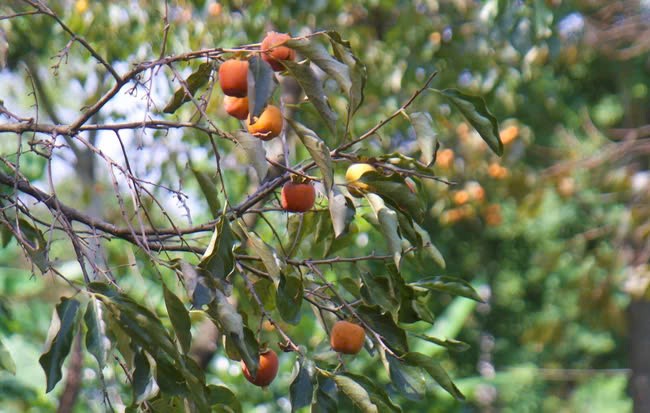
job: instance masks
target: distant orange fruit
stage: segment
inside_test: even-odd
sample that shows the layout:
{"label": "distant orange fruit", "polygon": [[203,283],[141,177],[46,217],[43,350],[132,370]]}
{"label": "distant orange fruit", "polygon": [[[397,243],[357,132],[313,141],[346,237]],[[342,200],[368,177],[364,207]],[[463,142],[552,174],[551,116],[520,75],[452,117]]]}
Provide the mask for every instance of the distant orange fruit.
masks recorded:
{"label": "distant orange fruit", "polygon": [[249,115],[247,122],[247,126],[248,132],[259,139],[267,141],[277,136],[281,133],[283,126],[283,116],[281,110],[277,107],[272,105],[268,105],[259,117],[255,119],[255,123],[251,123],[251,116]]}
{"label": "distant orange fruit", "polygon": [[330,343],[333,350],[345,354],[357,354],[363,346],[365,339],[365,330],[360,325],[346,321],[340,320],[333,325],[330,336]]}
{"label": "distant orange fruit", "polygon": [[282,60],[295,60],[295,51],[287,46],[279,46],[292,38],[289,34],[273,32],[274,31],[267,33],[261,44],[260,50],[262,51],[262,59],[266,61],[272,67],[274,71],[279,71],[284,70],[284,66],[279,62]]}
{"label": "distant orange fruit", "polygon": [[519,133],[519,129],[517,126],[511,125],[513,126],[509,126],[501,131],[500,132],[500,138],[503,144],[508,144],[513,141],[518,137]]}
{"label": "distant orange fruit", "polygon": [[246,379],[253,384],[260,387],[266,387],[274,380],[278,372],[279,362],[277,354],[272,350],[269,349],[259,354],[259,366],[255,377],[252,376],[243,360],[241,361],[242,371]]}
{"label": "distant orange fruit", "polygon": [[285,211],[294,212],[303,212],[307,211],[313,207],[315,200],[315,190],[313,185],[309,183],[299,183],[287,182],[283,187],[281,193],[281,206]]}
{"label": "distant orange fruit", "polygon": [[436,157],[436,165],[438,165],[443,168],[448,169],[453,165],[454,159],[454,154],[453,150],[449,149],[444,149],[438,153]]}
{"label": "distant orange fruit", "polygon": [[454,202],[458,205],[462,205],[469,201],[469,196],[468,192],[464,190],[460,190],[454,194]]}
{"label": "distant orange fruit", "polygon": [[228,114],[238,119],[243,120],[247,119],[249,113],[248,98],[243,96],[242,98],[231,96],[224,96],[224,108]]}
{"label": "distant orange fruit", "polygon": [[247,96],[248,91],[247,84],[248,69],[249,63],[244,60],[231,59],[222,63],[219,68],[219,82],[224,94],[229,96],[242,97]]}

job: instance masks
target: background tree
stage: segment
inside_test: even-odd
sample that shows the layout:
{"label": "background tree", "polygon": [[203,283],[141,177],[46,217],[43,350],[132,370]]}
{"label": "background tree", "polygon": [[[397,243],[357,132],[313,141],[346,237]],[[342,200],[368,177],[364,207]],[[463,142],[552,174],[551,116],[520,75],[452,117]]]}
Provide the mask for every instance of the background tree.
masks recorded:
{"label": "background tree", "polygon": [[[430,411],[478,410],[483,411],[624,411],[632,409],[626,390],[629,365],[637,372],[635,409],[642,411],[643,358],[628,360],[628,349],[643,348],[643,328],[625,328],[626,308],[633,298],[629,317],[642,323],[647,278],[647,119],[648,97],[647,9],[639,2],[396,2],[340,3],[240,2],[224,5],[208,2],[181,2],[154,7],[130,3],[130,9],[81,1],[51,5],[64,23],[84,39],[121,74],[133,68],[132,64],[214,47],[239,45],[261,40],[268,29],[291,32],[295,37],[335,28],[368,70],[364,101],[350,122],[351,136],[360,136],[400,108],[434,71],[433,87],[458,85],[464,93],[483,96],[500,122],[505,157],[495,158],[464,118],[444,97],[426,91],[407,109],[411,121],[422,119],[413,112],[430,112],[440,145],[433,171],[455,185],[417,179],[426,210],[423,226],[445,258],[447,268],[434,273],[459,275],[472,282],[487,302],[477,306],[467,299],[437,295],[425,305],[436,317],[432,326],[416,322],[417,331],[430,336],[462,339],[471,349],[442,360],[469,401],[461,405],[433,387],[436,403],[425,403]],[[147,187],[164,205],[160,209],[131,195],[137,187],[117,171],[114,185],[104,158],[73,137],[74,156],[67,148],[54,148],[55,193],[92,217],[141,227],[131,214],[141,204],[157,227],[169,227],[160,211],[164,208],[177,224],[190,209],[193,225],[212,219],[194,169],[207,175],[221,191],[207,131],[142,131],[144,113],[159,114],[173,94],[204,59],[191,65],[172,62],[172,68],[159,69],[153,78],[142,77],[134,99],[120,96],[88,122],[95,124],[138,122],[135,132],[119,131],[134,175],[165,187]],[[112,85],[111,75],[77,42],[73,42],[57,22],[39,14],[2,20],[7,45],[1,95],[7,108],[25,118],[33,117],[36,92],[40,124],[72,124],[83,106],[93,105]],[[57,405],[79,363],[71,356],[65,381],[45,397],[43,373],[37,363],[54,305],[70,291],[59,283],[14,269],[3,278],[4,318],[1,338],[18,365],[17,378],[2,375],[3,402],[10,410],[21,410],[19,402],[48,409]],[[121,241],[95,244],[95,234],[84,234],[89,257],[111,269],[123,290],[138,303],[145,303],[171,329],[157,271],[185,304],[189,302],[171,271],[163,269],[164,253],[152,265],[148,253]],[[193,352],[210,383],[224,383],[243,400],[243,409],[288,409],[291,355],[280,355],[280,374],[268,392],[254,392],[215,344],[218,331],[193,311]],[[418,155],[415,134],[401,113],[358,147],[357,158],[333,163],[335,183],[341,183],[348,164],[395,152]],[[305,214],[301,224],[274,210],[263,214],[284,238],[292,229],[307,237],[299,246],[282,237],[282,245],[303,257],[320,255],[329,236],[320,220],[310,223],[328,205],[321,195],[314,212]],[[360,198],[351,231],[331,247],[334,258],[389,253],[382,234],[374,228],[368,202]],[[260,186],[257,173],[241,166],[245,159],[234,144],[216,138],[228,200],[235,205]],[[345,367],[392,385],[385,389],[404,411],[424,408],[416,399],[421,382],[405,371],[406,386],[363,352]],[[259,296],[289,336],[312,356],[330,346],[322,328],[314,324],[306,302],[297,328],[282,322],[266,289],[271,287],[250,274]],[[348,300],[358,293],[363,304],[368,271],[386,283],[386,260],[337,264],[323,273]],[[216,129],[231,132],[243,127],[223,112],[218,86],[209,96],[205,85],[173,115],[159,115],[167,121],[193,123],[203,115],[196,109],[208,101],[205,113]],[[312,104],[301,101],[300,90],[290,75],[280,78],[284,114],[307,126],[333,148],[326,120]],[[29,152],[48,136],[24,134],[20,170],[30,182],[49,193],[45,159]],[[284,172],[285,158],[294,166],[310,156],[298,137],[288,134],[288,157],[278,139],[266,145],[266,155],[272,162],[267,181]],[[68,245],[48,229],[43,233],[51,253],[68,280],[82,282]],[[123,167],[124,156],[113,132],[88,130],[79,135]],[[122,371],[109,366],[103,370],[108,396],[130,404],[130,387]],[[316,70],[342,126],[347,103],[335,80]],[[85,368],[86,376],[76,407],[87,412],[86,401],[102,399],[100,379]],[[406,253],[400,273],[408,281],[432,274],[433,261],[420,264]],[[284,256],[273,233],[256,214],[245,214],[246,225]],[[210,226],[196,236],[185,234],[184,239],[198,246],[198,255],[170,255],[194,263],[206,247]],[[248,324],[254,332],[260,317],[255,300],[244,294],[235,303],[242,313],[255,314]],[[21,251],[14,239],[2,251],[11,267],[30,268],[15,262]],[[34,11],[25,2],[13,2],[0,11],[5,16]],[[411,350],[438,356],[438,346],[410,339]],[[1,149],[4,156],[17,153],[14,134]],[[276,333],[263,329],[260,335],[274,347]],[[27,204],[38,219],[52,219],[44,211]],[[17,187],[9,186],[6,193],[12,206]],[[183,202],[175,200],[165,188],[176,189]],[[313,233],[323,234],[314,250]],[[235,296],[247,286],[235,284]],[[259,273],[267,268],[250,262]],[[93,368],[95,361],[89,357],[84,364]],[[344,396],[339,409],[350,407]],[[118,210],[131,211],[125,220]],[[308,173],[321,178],[317,168]],[[372,299],[381,299],[373,288]]]}

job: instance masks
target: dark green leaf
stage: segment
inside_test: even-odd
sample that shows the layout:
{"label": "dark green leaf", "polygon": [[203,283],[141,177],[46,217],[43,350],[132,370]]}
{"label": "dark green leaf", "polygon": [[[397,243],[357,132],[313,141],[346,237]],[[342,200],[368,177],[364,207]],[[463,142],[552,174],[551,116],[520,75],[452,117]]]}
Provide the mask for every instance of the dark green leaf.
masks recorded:
{"label": "dark green leaf", "polygon": [[[179,86],[175,92],[170,102],[164,107],[163,112],[168,113],[173,113],[186,102],[190,101],[192,96],[196,93],[197,90],[208,82],[212,69],[212,65],[209,63],[202,63],[196,71],[189,76],[186,81],[187,86],[187,92],[183,84]],[[186,94],[189,90],[190,95]]]}
{"label": "dark green leaf", "polygon": [[312,103],[330,131],[334,134],[336,133],[336,124],[338,116],[332,109],[329,104],[327,97],[322,86],[322,80],[318,78],[310,66],[308,62],[302,63],[298,63],[291,61],[281,61],[287,70],[298,82],[309,99],[309,102]]}
{"label": "dark green leaf", "polygon": [[49,261],[47,255],[47,243],[41,231],[23,218],[18,220],[18,225],[13,229],[20,232],[22,238],[21,243],[30,258],[31,262],[37,266],[41,272],[45,273],[49,268]]}
{"label": "dark green leaf", "polygon": [[266,159],[266,151],[261,140],[243,131],[236,131],[233,135],[238,144],[244,152],[246,158],[249,164],[251,164],[255,170],[260,181],[264,179],[269,169],[269,165]]}
{"label": "dark green leaf", "polygon": [[188,397],[190,393],[185,379],[182,372],[164,357],[156,359],[155,379],[162,393],[169,395]]}
{"label": "dark green leaf", "polygon": [[298,136],[305,147],[306,147],[312,158],[320,170],[323,178],[323,182],[327,195],[332,188],[334,181],[332,169],[332,162],[330,154],[330,150],[323,141],[316,134],[316,133],[299,123],[292,120],[288,120],[289,123]]}
{"label": "dark green leaf", "polygon": [[107,358],[110,344],[107,337],[106,324],[103,318],[104,307],[103,309],[98,299],[91,298],[88,304],[84,317],[84,321],[87,329],[85,342],[87,350],[92,354],[97,361],[100,370],[104,368]]}
{"label": "dark green leaf", "polygon": [[192,171],[207,202],[211,213],[213,218],[217,218],[221,212],[221,205],[218,196],[217,184],[208,174],[193,167],[192,166]]}
{"label": "dark green leaf", "polygon": [[188,353],[191,345],[191,322],[189,317],[189,313],[179,298],[168,289],[166,285],[163,284],[163,291],[166,308],[177,338],[184,353]]}
{"label": "dark green leaf", "polygon": [[230,389],[225,386],[221,385],[209,385],[208,388],[210,405],[221,405],[229,408],[231,412],[238,413],[242,412],[241,404],[235,395]]}
{"label": "dark green leaf", "polygon": [[224,214],[217,222],[209,245],[202,257],[199,263],[198,267],[208,272],[213,277],[219,280],[224,280],[234,271],[234,256],[232,250],[235,244],[228,218]]}
{"label": "dark green leaf", "polygon": [[0,224],[0,241],[3,248],[7,247],[7,246],[13,237],[13,233],[11,228],[9,225],[1,224]]}
{"label": "dark green leaf", "polygon": [[379,307],[373,306],[361,305],[356,310],[366,323],[383,338],[384,343],[392,350],[399,354],[408,352],[408,345],[405,332],[395,322],[389,313],[382,312]]}
{"label": "dark green leaf", "polygon": [[383,276],[377,276],[367,272],[361,272],[361,277],[363,281],[363,284],[361,288],[361,294],[363,297],[365,302],[371,305],[376,305],[391,312],[395,311],[399,306],[399,301],[395,295],[389,279]]}
{"label": "dark green leaf", "polygon": [[446,268],[446,263],[442,254],[439,250],[433,243],[428,233],[421,227],[416,223],[414,223],[414,228],[418,235],[421,240],[421,245],[424,249],[424,253],[434,261],[438,265],[442,268]]}
{"label": "dark green leaf", "polygon": [[338,413],[338,400],[337,389],[335,383],[332,379],[319,375],[317,382],[318,386],[315,395],[315,400],[311,408],[311,413]]}
{"label": "dark green leaf", "polygon": [[492,150],[495,153],[500,156],[503,154],[503,145],[500,139],[498,123],[495,117],[491,114],[482,98],[477,96],[466,95],[455,89],[447,89],[440,91],[433,89],[437,92],[442,94],[448,98],[456,108],[458,108],[465,117],[476,130]]}
{"label": "dark green leaf", "polygon": [[301,314],[300,310],[302,305],[303,293],[303,286],[301,278],[292,274],[286,275],[281,273],[279,285],[277,290],[276,303],[279,312],[283,319],[287,322],[294,325],[299,322]]}
{"label": "dark green leaf", "polygon": [[410,400],[420,400],[426,392],[426,383],[423,370],[417,367],[409,366],[404,364],[394,357],[387,355],[389,365],[390,377],[392,385],[403,395]]}
{"label": "dark green leaf", "polygon": [[403,178],[396,174],[388,176],[373,171],[363,174],[359,180],[361,182],[366,183],[369,187],[368,191],[378,195],[394,208],[405,213],[417,222],[423,222],[425,210],[423,204],[419,197],[409,188]]}
{"label": "dark green leaf", "polygon": [[46,392],[50,392],[62,377],[61,369],[62,365],[70,350],[73,341],[74,333],[78,319],[80,303],[74,299],[62,298],[60,302],[56,307],[56,312],[52,320],[52,324],[51,328],[54,327],[56,332],[46,352],[39,358],[39,362],[45,372],[47,385]]}
{"label": "dark green leaf", "polygon": [[312,403],[313,389],[313,367],[310,365],[311,361],[301,360],[298,364],[298,373],[290,386],[290,397],[292,413],[303,407],[308,406]]}
{"label": "dark green leaf", "polygon": [[424,300],[417,298],[410,301],[410,304],[412,308],[417,315],[420,320],[433,324],[435,321],[435,317],[429,308],[426,301],[422,301]]}
{"label": "dark green leaf", "polygon": [[255,335],[248,327],[244,326],[243,329],[243,339],[234,335],[226,335],[226,353],[230,359],[239,361],[243,359],[252,375],[256,374],[258,368],[259,356],[259,345],[255,337]]}
{"label": "dark green leaf", "polygon": [[7,371],[13,375],[15,375],[16,369],[14,361],[9,352],[1,340],[0,341],[0,370],[4,370]]}
{"label": "dark green leaf", "polygon": [[464,396],[452,381],[446,372],[439,363],[432,358],[420,353],[414,353],[416,352],[403,355],[403,360],[408,364],[417,367],[423,368],[435,381],[455,398],[458,400],[465,400]]}
{"label": "dark green leaf", "polygon": [[249,117],[259,117],[266,106],[268,101],[272,95],[275,88],[274,72],[268,63],[264,61],[261,57],[256,55],[249,59],[249,69],[247,77],[249,106]]}
{"label": "dark green leaf", "polygon": [[158,394],[159,388],[153,376],[150,361],[143,350],[135,352],[135,361],[134,359],[135,370],[133,374],[133,381],[132,385],[134,396],[134,400],[133,404],[137,405],[154,397]]}
{"label": "dark green leaf", "polygon": [[266,310],[271,311],[276,308],[276,288],[273,282],[266,278],[262,278],[254,283],[253,287],[262,302],[263,305]]}
{"label": "dark green leaf", "polygon": [[483,302],[481,298],[471,285],[466,281],[456,277],[443,276],[431,277],[433,278],[422,279],[409,285],[415,288],[417,288],[445,292],[450,294],[464,297],[472,299],[476,301]]}
{"label": "dark green leaf", "polygon": [[436,133],[433,126],[433,121],[429,113],[423,112],[412,113],[409,117],[412,125],[415,131],[416,139],[421,152],[421,158],[425,165],[430,166],[432,162],[436,144]]}

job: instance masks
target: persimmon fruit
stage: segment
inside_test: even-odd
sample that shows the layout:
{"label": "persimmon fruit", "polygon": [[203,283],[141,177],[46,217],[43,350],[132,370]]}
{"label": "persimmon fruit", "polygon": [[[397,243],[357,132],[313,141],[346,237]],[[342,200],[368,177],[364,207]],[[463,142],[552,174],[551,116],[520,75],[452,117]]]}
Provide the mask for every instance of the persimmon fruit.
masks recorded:
{"label": "persimmon fruit", "polygon": [[363,182],[359,181],[363,175],[369,172],[375,172],[377,171],[375,167],[369,164],[365,163],[356,163],[350,165],[346,171],[345,178],[348,184],[348,189],[353,196],[360,197],[364,195],[360,190],[370,190],[369,185]]}
{"label": "persimmon fruit", "polygon": [[247,119],[249,112],[249,103],[247,97],[224,96],[224,108],[228,114],[238,119],[243,120]]}
{"label": "persimmon fruit", "polygon": [[254,124],[252,122],[250,114],[247,120],[247,126],[248,132],[259,139],[267,141],[277,136],[281,133],[283,126],[283,118],[281,110],[277,107],[272,105],[268,105],[259,117],[255,119]]}
{"label": "persimmon fruit", "polygon": [[340,320],[333,325],[330,336],[330,343],[333,350],[340,353],[347,354],[355,354],[359,353],[363,346],[365,339],[365,330],[359,325],[348,321]]}
{"label": "persimmon fruit", "polygon": [[283,187],[281,191],[281,205],[284,210],[290,212],[303,212],[307,211],[313,207],[315,200],[315,189],[313,185],[309,183],[301,183],[287,182]]}
{"label": "persimmon fruit", "polygon": [[295,60],[295,51],[287,46],[279,46],[291,39],[291,35],[284,33],[272,32],[267,33],[261,44],[262,58],[265,61],[271,66],[274,71],[280,71],[284,70],[284,67],[280,61],[285,60]]}
{"label": "persimmon fruit", "polygon": [[267,387],[275,378],[278,371],[279,362],[277,354],[273,350],[269,349],[268,350],[261,352],[259,356],[259,364],[256,376],[252,376],[243,360],[241,361],[242,371],[246,379],[253,384],[260,387]]}
{"label": "persimmon fruit", "polygon": [[245,60],[230,59],[222,63],[219,68],[219,82],[222,90],[225,95],[237,97],[243,97],[247,96],[248,90],[248,85],[247,80],[249,63]]}

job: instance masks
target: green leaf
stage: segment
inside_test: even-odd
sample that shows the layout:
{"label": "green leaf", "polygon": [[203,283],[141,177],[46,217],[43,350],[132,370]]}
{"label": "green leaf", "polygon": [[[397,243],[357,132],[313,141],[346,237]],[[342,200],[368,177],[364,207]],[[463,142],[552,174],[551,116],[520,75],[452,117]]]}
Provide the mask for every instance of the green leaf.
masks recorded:
{"label": "green leaf", "polygon": [[348,119],[348,123],[350,118],[360,106],[364,99],[364,90],[367,79],[367,71],[365,66],[353,53],[349,42],[342,39],[338,33],[334,31],[330,31],[326,33],[329,38],[334,51],[334,55],[341,61],[347,65],[350,71],[351,86],[348,90],[343,84],[339,83],[341,87],[349,97],[350,101],[350,109]]}
{"label": "green leaf", "polygon": [[398,232],[398,224],[397,213],[386,207],[382,198],[374,194],[370,193],[365,195],[372,208],[379,223],[381,231],[388,244],[389,250],[397,267],[400,268],[402,253],[401,239]]}
{"label": "green leaf", "polygon": [[349,373],[345,373],[340,375],[335,376],[334,379],[336,382],[336,377],[344,376],[360,385],[367,393],[373,405],[377,407],[379,412],[402,412],[401,408],[390,399],[384,389],[379,387],[375,383],[365,376]]}
{"label": "green leaf", "polygon": [[421,240],[421,245],[419,245],[423,247],[425,254],[430,257],[434,262],[442,268],[446,268],[446,263],[442,254],[439,250],[433,243],[428,233],[421,227],[416,223],[414,223],[414,228]]}
{"label": "green leaf", "polygon": [[136,405],[151,399],[157,395],[160,389],[153,376],[149,356],[144,351],[140,350],[135,353],[134,366],[135,364],[135,370],[133,374],[133,381],[132,385],[134,396],[133,404]]}
{"label": "green leaf", "polygon": [[407,364],[417,367],[423,368],[438,384],[455,398],[458,400],[465,400],[465,397],[455,385],[446,372],[439,363],[432,358],[420,353],[413,352],[411,353],[404,354],[402,358]]}
{"label": "green leaf", "polygon": [[12,228],[9,225],[5,224],[0,224],[0,241],[3,248],[6,248],[10,241],[12,240],[13,236]]}
{"label": "green leaf", "polygon": [[270,276],[276,279],[279,277],[282,270],[285,265],[284,261],[280,259],[276,251],[272,247],[267,244],[258,236],[254,232],[246,231],[246,235],[249,241],[249,245],[256,255],[260,257]]}
{"label": "green leaf", "polygon": [[492,150],[496,154],[500,156],[503,154],[503,145],[500,139],[498,123],[495,117],[491,114],[482,98],[477,96],[466,95],[455,89],[446,89],[441,91],[434,89],[433,90],[447,97],[451,102],[465,117],[476,130]]}
{"label": "green leaf", "polygon": [[301,277],[291,274],[281,274],[279,284],[277,290],[276,302],[277,308],[284,321],[291,324],[296,325],[300,321],[302,301],[303,299],[303,285]]}
{"label": "green leaf", "polygon": [[350,223],[353,221],[355,214],[355,210],[354,203],[344,195],[341,192],[335,185],[330,192],[328,198],[328,206],[334,231],[334,237],[338,238],[346,233]]}
{"label": "green leaf", "polygon": [[56,307],[56,311],[52,320],[51,330],[56,332],[46,352],[39,358],[39,362],[45,372],[47,385],[46,392],[50,392],[60,380],[62,378],[61,367],[70,350],[73,341],[74,333],[78,319],[79,313],[80,302],[74,299],[62,298],[60,302]]}
{"label": "green leaf", "polygon": [[447,338],[439,338],[417,333],[411,333],[411,335],[420,339],[431,342],[438,345],[446,348],[451,351],[456,352],[461,352],[465,351],[470,348],[470,345],[464,342],[458,340]]}
{"label": "green leaf", "polygon": [[226,343],[225,348],[227,356],[231,359],[237,361],[244,360],[251,374],[256,374],[258,368],[259,358],[259,344],[256,339],[255,334],[247,326],[243,326],[243,331],[244,335],[243,338],[233,335],[226,335]]}
{"label": "green leaf", "polygon": [[209,385],[208,388],[209,397],[209,401],[211,406],[220,405],[229,408],[231,412],[237,413],[241,413],[242,411],[241,405],[235,394],[227,387],[222,385]]}
{"label": "green leaf", "polygon": [[311,366],[311,361],[302,359],[298,363],[298,373],[294,379],[290,386],[290,391],[291,411],[294,412],[303,407],[308,406],[312,403],[313,389],[314,386],[313,381],[313,366]]}
{"label": "green leaf", "polygon": [[425,165],[431,166],[436,145],[436,133],[433,125],[433,121],[429,113],[423,112],[417,112],[411,114],[409,117],[412,125],[414,129],[418,146],[421,152],[421,158]]}
{"label": "green leaf", "polygon": [[330,154],[330,150],[324,142],[314,132],[303,125],[290,119],[288,121],[294,130],[305,147],[306,147],[312,158],[320,170],[323,178],[323,183],[327,194],[329,194],[333,186],[334,182],[332,167],[332,162]]}
{"label": "green leaf", "polygon": [[421,368],[406,365],[394,357],[387,355],[391,382],[402,395],[411,400],[421,400],[426,392],[426,382],[424,372]]}
{"label": "green leaf", "polygon": [[104,369],[108,355],[110,344],[107,334],[107,328],[103,318],[104,307],[102,308],[100,301],[92,297],[87,306],[84,318],[84,322],[87,328],[85,342],[87,350],[92,354],[97,361],[100,370]]}
{"label": "green leaf", "polygon": [[247,92],[249,103],[249,117],[259,117],[267,105],[268,100],[270,99],[276,86],[274,78],[274,72],[270,65],[259,56],[255,55],[249,59],[249,68],[247,76],[248,91]]}
{"label": "green leaf", "polygon": [[373,403],[370,399],[370,396],[365,388],[352,379],[344,375],[335,375],[333,379],[337,386],[338,390],[352,401],[352,403],[364,413],[379,413],[378,406]]}
{"label": "green leaf", "polygon": [[270,280],[266,278],[262,278],[254,283],[253,287],[255,291],[259,297],[263,305],[266,310],[271,311],[276,308],[276,291],[275,284]]}
{"label": "green leaf", "polygon": [[14,361],[9,352],[1,340],[0,341],[0,370],[4,370],[15,376],[16,371],[16,367]]}
{"label": "green leaf", "polygon": [[311,408],[312,413],[338,413],[338,398],[336,384],[332,379],[319,375],[317,382],[318,386],[315,395],[315,400]]}
{"label": "green leaf", "polygon": [[[20,232],[22,240],[21,239],[21,244],[29,256],[32,263],[36,265],[42,273],[46,273],[49,268],[49,261],[47,255],[47,243],[41,231],[26,220],[21,218],[18,221],[18,225],[14,227],[14,231]],[[13,221],[11,225],[15,225],[15,221]]]}
{"label": "green leaf", "polygon": [[310,103],[313,104],[317,111],[324,121],[329,130],[334,134],[336,133],[336,124],[338,116],[332,109],[329,104],[327,97],[322,86],[322,80],[320,80],[311,68],[308,62],[303,63],[299,63],[291,61],[281,61],[287,70],[298,82],[308,98]]}
{"label": "green leaf", "polygon": [[301,214],[290,214],[288,217],[288,221],[287,225],[288,229],[288,239],[291,249],[287,251],[287,256],[289,257],[293,256],[296,251],[298,251],[302,243],[307,237],[314,236],[320,236],[321,234],[316,230],[316,226],[319,221],[321,213],[312,211],[308,211]]}
{"label": "green leaf", "polygon": [[191,95],[188,95],[183,84],[177,88],[170,102],[165,107],[163,110],[164,113],[173,113],[185,103],[191,100],[191,98],[199,88],[205,85],[209,80],[212,69],[211,63],[204,63],[199,66],[199,68],[186,79],[187,89]]}
{"label": "green leaf", "polygon": [[235,243],[228,219],[225,215],[222,215],[215,225],[215,229],[209,244],[200,261],[198,267],[206,271],[216,279],[224,280],[234,271],[234,259],[233,248]]}
{"label": "green leaf", "polygon": [[472,286],[466,281],[457,277],[443,276],[431,277],[433,278],[422,279],[408,285],[415,288],[445,292],[454,295],[465,297],[480,302],[484,302]]}
{"label": "green leaf", "polygon": [[191,345],[191,323],[188,311],[179,298],[167,288],[167,287],[163,282],[163,290],[165,305],[175,333],[178,340],[184,353],[188,353]]}
{"label": "green leaf", "polygon": [[187,384],[182,372],[173,364],[164,358],[157,358],[156,360],[155,379],[160,389],[161,393],[164,393],[168,395],[188,397],[190,394]]}
{"label": "green leaf", "polygon": [[199,309],[213,301],[215,297],[216,284],[210,275],[207,271],[199,269],[184,261],[181,261],[179,265],[177,271],[183,279],[184,285],[194,307]]}
{"label": "green leaf", "polygon": [[361,279],[364,281],[360,291],[363,297],[365,302],[371,305],[375,304],[391,312],[395,311],[399,306],[399,300],[395,295],[390,281],[387,277],[374,275],[367,272],[361,272]]}
{"label": "green leaf", "polygon": [[369,326],[381,336],[385,344],[395,352],[399,354],[408,352],[408,343],[404,330],[397,325],[389,313],[384,313],[378,306],[372,306],[362,305],[357,308],[358,313]]}
{"label": "green leaf", "polygon": [[269,165],[266,159],[266,151],[261,140],[243,131],[236,131],[233,136],[243,151],[249,164],[251,164],[255,170],[260,181],[261,181],[266,177],[269,167]]}
{"label": "green leaf", "polygon": [[360,182],[366,183],[369,187],[368,191],[378,195],[394,208],[405,213],[417,222],[422,222],[424,218],[425,210],[423,203],[417,195],[411,191],[402,177],[397,174],[393,174],[389,176],[384,175],[377,172],[370,171],[362,175],[359,179]]}
{"label": "green leaf", "polygon": [[191,166],[191,169],[207,202],[213,218],[217,218],[220,214],[221,209],[221,204],[218,197],[217,183],[206,173]]}
{"label": "green leaf", "polygon": [[312,39],[291,39],[285,45],[292,48],[305,57],[330,76],[338,83],[342,91],[348,95],[352,86],[352,82],[350,76],[350,71],[348,66],[334,58],[322,44]]}

